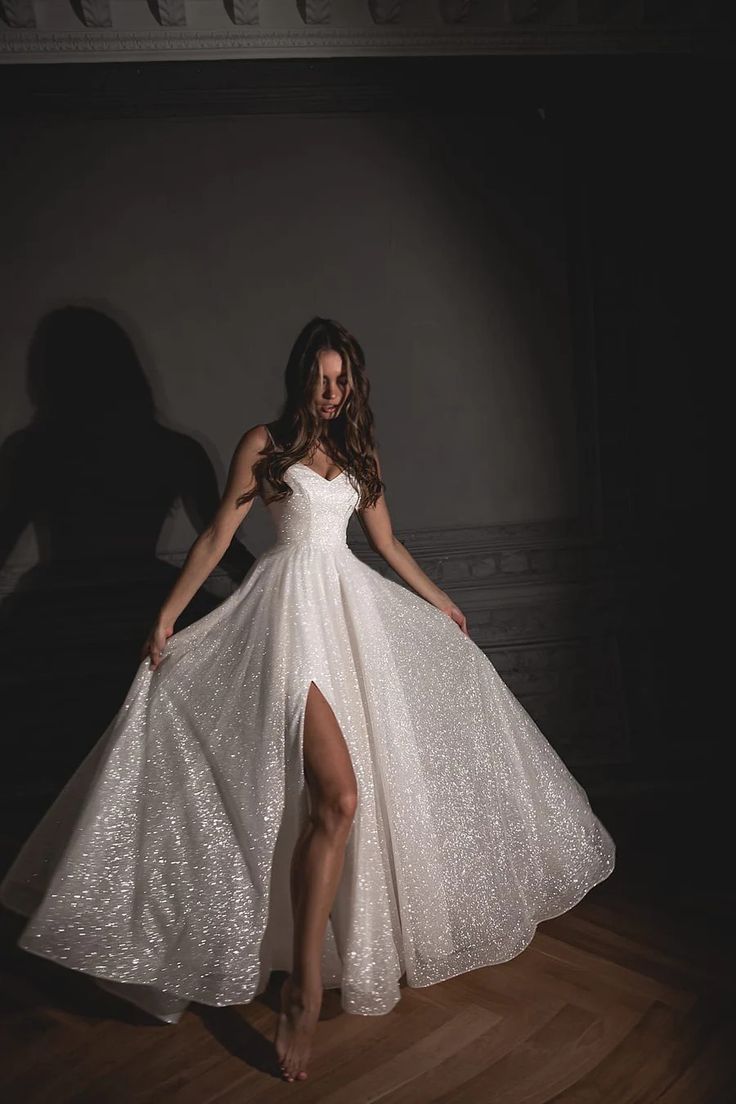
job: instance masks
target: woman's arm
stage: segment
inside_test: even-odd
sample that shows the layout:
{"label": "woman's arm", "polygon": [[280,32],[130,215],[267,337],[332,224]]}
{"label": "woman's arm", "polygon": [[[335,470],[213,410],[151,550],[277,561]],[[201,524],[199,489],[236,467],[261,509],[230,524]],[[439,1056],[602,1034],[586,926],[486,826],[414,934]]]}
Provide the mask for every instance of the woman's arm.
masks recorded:
{"label": "woman's arm", "polygon": [[219,563],[230,544],[236,531],[249,512],[255,498],[237,507],[235,499],[255,486],[253,467],[266,447],[267,433],[262,424],[247,430],[236,447],[230,466],[225,490],[213,518],[191,546],[176,582],[163,603],[157,619],[142,649],[141,660],[150,654],[153,670],[159,665],[165,641],[173,634],[175,622],[205,580]]}
{"label": "woman's arm", "polygon": [[[447,594],[433,583],[417,563],[403,544],[394,535],[390,516],[384,495],[382,492],[373,506],[356,511],[371,548],[382,557],[397,574],[420,596],[449,616],[456,622],[465,634],[469,636],[465,617]],[[380,461],[374,452],[379,475],[381,475]]]}
{"label": "woman's arm", "polygon": [[[217,478],[211,461],[204,447],[192,438],[182,437],[178,462],[179,491],[183,509],[198,536],[202,532],[218,507],[220,496]],[[220,560],[220,566],[234,583],[239,583],[255,561],[256,557],[235,535]]]}

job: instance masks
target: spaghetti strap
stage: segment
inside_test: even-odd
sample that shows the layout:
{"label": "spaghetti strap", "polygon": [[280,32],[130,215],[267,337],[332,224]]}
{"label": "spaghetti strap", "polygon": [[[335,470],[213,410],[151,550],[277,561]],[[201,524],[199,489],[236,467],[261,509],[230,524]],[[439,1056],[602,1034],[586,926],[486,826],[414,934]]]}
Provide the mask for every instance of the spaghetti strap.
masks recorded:
{"label": "spaghetti strap", "polygon": [[267,432],[272,444],[275,446],[276,444],[272,434],[267,424],[264,423]]}

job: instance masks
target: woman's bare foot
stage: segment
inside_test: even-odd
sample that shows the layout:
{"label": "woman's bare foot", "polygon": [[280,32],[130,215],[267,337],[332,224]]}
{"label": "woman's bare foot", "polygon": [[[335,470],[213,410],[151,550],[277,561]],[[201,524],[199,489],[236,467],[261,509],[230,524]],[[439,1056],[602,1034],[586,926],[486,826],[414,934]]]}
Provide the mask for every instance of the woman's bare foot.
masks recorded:
{"label": "woman's bare foot", "polygon": [[280,992],[280,1009],[275,1040],[275,1045],[280,1065],[287,1081],[307,1079],[306,1069],[311,1052],[311,1043],[321,1007],[321,990],[309,998],[294,985],[289,974],[282,984]]}

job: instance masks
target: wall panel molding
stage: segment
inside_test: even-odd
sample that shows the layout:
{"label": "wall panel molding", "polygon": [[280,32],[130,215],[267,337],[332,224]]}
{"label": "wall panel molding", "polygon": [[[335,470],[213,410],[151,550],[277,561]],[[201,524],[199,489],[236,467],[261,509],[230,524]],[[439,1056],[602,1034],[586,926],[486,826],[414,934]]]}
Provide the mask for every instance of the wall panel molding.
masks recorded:
{"label": "wall panel molding", "polygon": [[[400,530],[396,533],[429,576],[453,598],[467,616],[470,634],[567,762],[582,765],[626,764],[631,759],[618,637],[626,622],[625,565],[614,560],[611,550],[592,537],[577,518],[510,525]],[[350,547],[362,561],[399,585],[404,585],[382,558],[372,551],[364,540],[349,539]],[[232,579],[218,566],[202,589],[222,600],[234,590]],[[32,565],[26,562],[0,572],[0,603],[14,591],[20,578]],[[64,592],[46,596],[54,604],[62,602],[69,611],[69,632],[74,636],[74,611],[82,595]],[[162,553],[160,558],[178,568],[184,563],[188,548]],[[126,574],[126,588],[145,588],[150,579]],[[120,622],[110,626],[111,634],[125,636],[130,627]]]}

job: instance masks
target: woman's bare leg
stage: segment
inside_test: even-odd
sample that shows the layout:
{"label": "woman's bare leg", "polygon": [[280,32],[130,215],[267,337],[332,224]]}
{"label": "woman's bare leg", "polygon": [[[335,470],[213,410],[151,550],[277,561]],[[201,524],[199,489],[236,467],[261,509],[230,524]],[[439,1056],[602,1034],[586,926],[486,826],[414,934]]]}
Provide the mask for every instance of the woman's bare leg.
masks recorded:
{"label": "woman's bare leg", "polygon": [[294,849],[291,866],[291,893],[294,924],[293,970],[282,986],[281,1007],[275,1045],[287,1080],[305,1079],[311,1043],[322,1001],[321,954],[327,922],[343,867],[346,843],[357,805],[357,785],[349,752],[333,711],[317,686],[312,682],[307,697],[303,737],[305,778],[309,792],[310,814]]}

